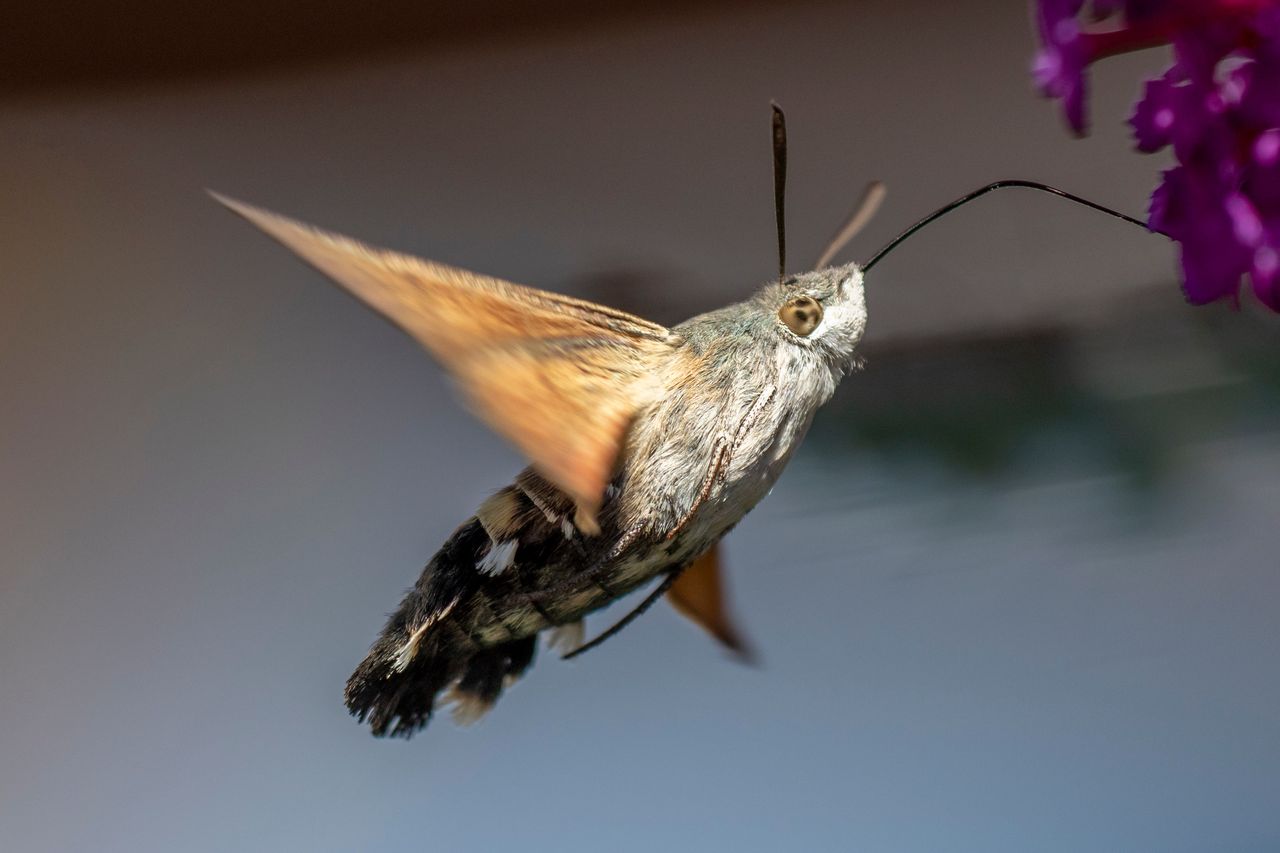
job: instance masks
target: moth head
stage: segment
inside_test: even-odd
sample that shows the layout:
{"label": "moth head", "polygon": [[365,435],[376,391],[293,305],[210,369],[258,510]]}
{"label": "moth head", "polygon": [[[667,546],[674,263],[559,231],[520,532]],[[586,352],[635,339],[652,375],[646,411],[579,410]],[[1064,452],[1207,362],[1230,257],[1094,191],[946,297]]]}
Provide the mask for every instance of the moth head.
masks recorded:
{"label": "moth head", "polygon": [[785,116],[778,104],[772,103],[774,195],[779,277],[775,284],[762,289],[757,298],[757,305],[773,311],[774,331],[783,349],[780,355],[795,356],[804,351],[811,357],[803,359],[788,358],[792,364],[807,360],[812,367],[816,358],[839,379],[855,362],[854,351],[865,329],[866,311],[861,269],[854,264],[833,267],[829,264],[874,215],[886,195],[884,185],[877,181],[868,185],[857,205],[828,243],[811,272],[786,276],[785,197],[787,150]]}
{"label": "moth head", "polygon": [[766,285],[758,295],[758,303],[764,312],[771,315],[776,337],[782,346],[794,347],[809,351],[819,356],[833,368],[847,369],[854,359],[855,350],[865,330],[866,310],[862,273],[855,263],[786,277],[783,281]]}

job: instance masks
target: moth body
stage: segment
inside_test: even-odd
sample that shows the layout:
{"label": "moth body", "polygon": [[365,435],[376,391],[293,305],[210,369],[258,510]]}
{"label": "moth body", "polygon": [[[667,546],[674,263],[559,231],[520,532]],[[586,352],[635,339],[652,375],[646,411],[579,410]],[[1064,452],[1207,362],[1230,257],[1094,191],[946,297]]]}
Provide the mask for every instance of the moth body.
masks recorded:
{"label": "moth body", "polygon": [[[860,272],[850,266],[810,274],[781,285],[769,284],[752,300],[694,318],[672,329],[673,352],[659,378],[662,390],[652,405],[637,414],[599,513],[600,535],[587,535],[575,525],[575,502],[530,467],[484,503],[427,566],[348,685],[348,706],[378,733],[409,734],[428,720],[439,695],[454,703],[455,717],[468,722],[483,713],[532,661],[538,632],[581,637],[581,619],[654,578],[688,565],[710,549],[768,493],[807,430],[815,412],[855,363],[853,351],[866,323]],[[799,339],[778,321],[778,307],[799,289],[811,292],[826,307],[824,324],[806,339]]]}
{"label": "moth body", "polygon": [[377,734],[410,735],[428,722],[438,704],[451,701],[459,720],[475,720],[533,663],[539,632],[564,645],[580,639],[582,618],[661,574],[670,601],[733,650],[744,647],[725,611],[715,545],[771,488],[822,405],[851,368],[867,320],[861,272],[855,265],[825,268],[767,284],[750,299],[667,328],[609,308],[382,250],[226,199],[220,199],[397,324],[431,351],[454,376],[477,414],[526,453],[533,463],[457,529],[431,559],[347,684],[346,705]]}

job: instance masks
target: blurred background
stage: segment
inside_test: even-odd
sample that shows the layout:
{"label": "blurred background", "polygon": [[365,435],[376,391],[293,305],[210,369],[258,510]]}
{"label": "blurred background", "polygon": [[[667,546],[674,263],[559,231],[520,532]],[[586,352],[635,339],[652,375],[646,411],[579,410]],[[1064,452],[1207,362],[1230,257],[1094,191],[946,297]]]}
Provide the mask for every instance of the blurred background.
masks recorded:
{"label": "blurred background", "polygon": [[1007,176],[1043,180],[1141,216],[1162,159],[1133,154],[1123,121],[1141,79],[1168,61],[1161,51],[1108,60],[1094,70],[1094,135],[1075,141],[1027,81],[1033,38],[1022,3],[800,2],[296,3],[48,2],[11,9],[0,37],[0,826],[0,848],[17,851],[260,850],[1273,850],[1280,846],[1280,559],[1280,379],[1275,320],[1254,308],[1184,306],[1169,243],[1085,210],[1019,190],[988,197],[919,235],[878,266],[868,285],[867,369],[846,382],[776,490],[726,541],[736,608],[764,657],[760,669],[738,667],[664,605],[598,651],[566,665],[549,653],[479,726],[459,730],[444,716],[412,742],[374,740],[344,713],[341,687],[394,604],[444,537],[522,462],[459,407],[439,369],[405,337],[204,196],[205,186],[380,244],[521,282],[590,297],[668,323],[745,296],[774,270],[768,99],[789,110],[791,267],[810,262],[870,178],[888,183],[888,203],[845,256],[864,259],[898,230],[959,193]]}

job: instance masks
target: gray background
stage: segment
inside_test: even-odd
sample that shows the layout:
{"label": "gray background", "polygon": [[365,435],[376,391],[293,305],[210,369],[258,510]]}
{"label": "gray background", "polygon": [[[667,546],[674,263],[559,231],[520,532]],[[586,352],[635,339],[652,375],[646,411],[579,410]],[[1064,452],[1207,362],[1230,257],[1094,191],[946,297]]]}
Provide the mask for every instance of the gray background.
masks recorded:
{"label": "gray background", "polygon": [[1140,215],[1163,159],[1132,154],[1121,118],[1161,51],[1107,61],[1094,74],[1096,134],[1077,142],[1028,87],[1031,35],[1022,4],[890,2],[717,6],[436,38],[390,51],[9,92],[0,99],[0,705],[0,846],[7,850],[653,850],[1267,850],[1280,848],[1276,518],[1280,464],[1273,321],[1247,300],[1243,311],[1183,306],[1165,241],[1037,195],[995,196],[936,226],[883,263],[869,284],[868,369],[848,381],[773,494],[726,542],[736,606],[764,657],[761,669],[738,667],[663,606],[597,652],[568,665],[547,655],[480,726],[458,730],[444,716],[413,742],[377,742],[344,714],[340,688],[390,609],[437,545],[521,460],[460,410],[438,368],[399,333],[202,196],[206,186],[382,244],[522,282],[590,296],[667,323],[745,295],[773,269],[767,99],[782,101],[790,117],[792,267],[812,258],[868,178],[887,181],[889,201],[849,256],[864,257],[904,225],[961,192],[1002,176],[1042,179]]}

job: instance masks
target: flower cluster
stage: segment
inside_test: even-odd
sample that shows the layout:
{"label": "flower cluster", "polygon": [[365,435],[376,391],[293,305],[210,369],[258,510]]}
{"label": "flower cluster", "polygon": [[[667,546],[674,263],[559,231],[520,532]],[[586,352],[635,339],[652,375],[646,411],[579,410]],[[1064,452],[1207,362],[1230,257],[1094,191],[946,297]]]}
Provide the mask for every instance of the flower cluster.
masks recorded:
{"label": "flower cluster", "polygon": [[1178,165],[1165,172],[1151,199],[1148,226],[1180,244],[1184,291],[1190,303],[1201,304],[1224,298],[1237,299],[1241,279],[1247,272],[1257,297],[1272,310],[1280,311],[1280,0],[1047,0],[1037,0],[1033,11],[1042,45],[1031,72],[1042,93],[1061,100],[1068,123],[1078,135],[1086,132],[1086,67],[1106,56],[1167,43],[1173,46],[1174,63],[1161,76],[1148,81],[1130,119],[1138,150],[1152,153],[1171,145]]}

